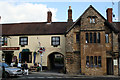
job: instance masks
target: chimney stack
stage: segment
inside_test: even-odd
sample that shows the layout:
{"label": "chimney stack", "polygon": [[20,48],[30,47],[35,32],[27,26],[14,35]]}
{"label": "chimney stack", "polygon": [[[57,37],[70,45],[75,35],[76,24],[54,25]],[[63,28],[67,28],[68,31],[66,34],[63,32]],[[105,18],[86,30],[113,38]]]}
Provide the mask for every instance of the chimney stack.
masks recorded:
{"label": "chimney stack", "polygon": [[69,6],[68,13],[68,22],[73,22],[72,17],[72,11],[71,6]]}
{"label": "chimney stack", "polygon": [[53,12],[49,11],[47,13],[47,22],[50,23],[52,22],[52,13]]}
{"label": "chimney stack", "polygon": [[112,23],[112,8],[108,8],[106,11],[107,13],[107,21],[111,23]]}

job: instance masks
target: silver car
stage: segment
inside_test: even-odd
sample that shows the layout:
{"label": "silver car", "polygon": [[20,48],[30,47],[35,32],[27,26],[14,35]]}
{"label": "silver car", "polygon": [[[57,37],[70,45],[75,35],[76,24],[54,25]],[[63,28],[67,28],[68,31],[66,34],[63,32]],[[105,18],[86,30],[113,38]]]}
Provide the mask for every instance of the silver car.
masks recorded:
{"label": "silver car", "polygon": [[2,62],[0,62],[0,66],[1,70],[3,65],[5,68],[5,75],[4,75],[6,78],[10,76],[13,76],[22,75],[23,71],[19,68],[11,67],[7,64]]}

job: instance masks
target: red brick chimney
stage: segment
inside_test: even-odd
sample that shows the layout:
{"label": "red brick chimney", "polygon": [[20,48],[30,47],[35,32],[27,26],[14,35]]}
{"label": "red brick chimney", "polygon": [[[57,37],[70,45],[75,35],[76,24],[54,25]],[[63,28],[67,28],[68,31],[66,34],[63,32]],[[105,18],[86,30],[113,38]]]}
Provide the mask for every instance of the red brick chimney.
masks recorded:
{"label": "red brick chimney", "polygon": [[47,13],[47,22],[50,23],[52,22],[52,13],[53,12],[49,11]]}
{"label": "red brick chimney", "polygon": [[112,23],[112,8],[108,8],[106,11],[107,13],[107,21],[111,23]]}
{"label": "red brick chimney", "polygon": [[73,22],[72,17],[72,11],[71,6],[69,6],[68,13],[68,22]]}

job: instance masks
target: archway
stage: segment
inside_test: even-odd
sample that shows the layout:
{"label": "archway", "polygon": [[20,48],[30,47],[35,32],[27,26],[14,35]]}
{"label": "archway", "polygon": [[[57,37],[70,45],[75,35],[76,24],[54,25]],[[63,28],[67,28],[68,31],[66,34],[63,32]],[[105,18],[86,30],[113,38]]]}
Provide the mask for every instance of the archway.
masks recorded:
{"label": "archway", "polygon": [[63,71],[64,67],[64,55],[60,53],[56,52],[54,52],[49,55],[48,56],[48,69],[52,71],[58,72],[59,70],[59,72]]}

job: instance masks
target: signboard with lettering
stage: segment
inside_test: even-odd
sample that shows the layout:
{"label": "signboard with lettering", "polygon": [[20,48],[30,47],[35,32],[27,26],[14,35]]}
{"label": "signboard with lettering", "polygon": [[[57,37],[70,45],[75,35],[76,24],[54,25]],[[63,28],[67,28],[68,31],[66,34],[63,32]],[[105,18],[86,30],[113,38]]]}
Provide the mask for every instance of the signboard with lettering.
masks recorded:
{"label": "signboard with lettering", "polygon": [[19,50],[21,48],[17,47],[0,47],[0,50]]}

